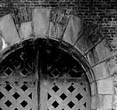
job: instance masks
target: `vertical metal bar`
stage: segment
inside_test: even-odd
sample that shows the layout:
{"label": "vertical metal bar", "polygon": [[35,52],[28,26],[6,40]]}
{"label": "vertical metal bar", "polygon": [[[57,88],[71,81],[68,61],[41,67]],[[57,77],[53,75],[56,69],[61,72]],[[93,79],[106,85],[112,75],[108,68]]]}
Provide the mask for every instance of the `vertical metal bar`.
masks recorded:
{"label": "vertical metal bar", "polygon": [[35,46],[34,52],[35,54],[34,58],[35,56],[34,60],[35,68],[35,74],[37,86],[37,103],[38,105],[37,106],[38,110],[40,109],[40,105],[39,107],[40,103],[40,93],[39,95],[40,91],[40,79],[38,66],[40,66],[38,64],[39,60],[38,62],[39,58],[38,60],[39,56],[39,51],[37,47]]}
{"label": "vertical metal bar", "polygon": [[38,63],[39,65],[39,50],[37,50],[37,68],[38,80],[38,87],[37,85],[38,89],[37,87],[38,99],[38,110],[40,109],[40,69]]}

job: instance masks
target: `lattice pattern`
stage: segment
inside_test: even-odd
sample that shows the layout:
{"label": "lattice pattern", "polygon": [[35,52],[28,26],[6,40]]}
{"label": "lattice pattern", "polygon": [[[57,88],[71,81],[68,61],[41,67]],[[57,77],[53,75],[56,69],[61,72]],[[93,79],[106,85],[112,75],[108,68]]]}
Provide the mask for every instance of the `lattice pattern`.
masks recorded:
{"label": "lattice pattern", "polygon": [[10,67],[7,67],[4,72],[4,74],[8,76],[12,75],[13,71]]}
{"label": "lattice pattern", "polygon": [[[43,92],[43,93],[40,94],[45,96],[46,97],[41,97],[42,99],[41,101],[45,100],[45,102],[41,104],[44,104],[44,106],[47,102],[47,107],[44,109],[49,110],[90,110],[89,107],[90,103],[89,96],[90,98],[89,93],[89,89],[87,85],[87,82],[83,81],[84,80],[80,81],[65,81],[67,82],[63,81],[59,81],[59,80],[55,82],[51,81],[47,80],[49,81],[43,81],[41,85],[42,85],[41,92]],[[45,91],[45,94],[44,92]]]}
{"label": "lattice pattern", "polygon": [[35,83],[29,81],[27,82],[28,81],[12,82],[12,83],[8,81],[3,81],[5,82],[1,82],[0,87],[0,110],[37,110],[37,104],[36,106],[37,101],[36,96],[37,98],[36,93],[36,87]]}

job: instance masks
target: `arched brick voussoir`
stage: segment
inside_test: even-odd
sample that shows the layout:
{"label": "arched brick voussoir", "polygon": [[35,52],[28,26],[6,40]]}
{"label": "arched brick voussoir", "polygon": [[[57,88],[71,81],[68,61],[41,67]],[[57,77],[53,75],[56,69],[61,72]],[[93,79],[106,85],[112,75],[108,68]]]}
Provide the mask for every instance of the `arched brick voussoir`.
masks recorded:
{"label": "arched brick voussoir", "polygon": [[113,103],[112,105],[113,99],[113,95],[107,94],[99,94],[95,97],[97,97],[97,109],[95,110],[114,110],[113,107]]}
{"label": "arched brick voussoir", "polygon": [[23,39],[27,39],[31,37],[32,33],[32,22],[24,22],[26,23],[22,23],[20,27],[19,33],[21,38]]}
{"label": "arched brick voussoir", "polygon": [[95,96],[96,95],[98,91],[97,90],[97,83],[98,82],[94,81],[91,83],[90,84],[91,96]]}
{"label": "arched brick voussoir", "polygon": [[49,23],[50,11],[52,9],[49,9],[45,8],[47,9],[43,8],[35,8],[32,13],[32,22],[34,35],[39,37],[44,38],[46,37],[46,34],[48,30]]}
{"label": "arched brick voussoir", "polygon": [[81,31],[81,25],[82,27],[81,19],[78,17],[71,15],[69,21],[68,25],[64,34],[63,39],[64,41],[72,45],[74,45],[74,44],[78,38],[80,36],[78,36]]}
{"label": "arched brick voussoir", "polygon": [[84,35],[83,34],[76,44],[75,47],[80,49],[81,50],[84,55],[88,49],[89,50],[92,46],[93,48],[93,44],[89,41],[91,40],[87,40],[89,39]]}
{"label": "arched brick voussoir", "polygon": [[0,18],[0,31],[3,38],[8,45],[12,45],[15,44],[15,43],[20,41],[20,38],[16,29],[16,27],[13,20],[12,16],[9,14],[7,15],[6,15]]}
{"label": "arched brick voussoir", "polygon": [[95,66],[99,64],[105,62],[103,61],[107,61],[114,55],[112,50],[111,52],[110,50],[106,45],[106,39],[104,40],[100,43],[87,54],[87,58],[90,63],[90,65]]}
{"label": "arched brick voussoir", "polygon": [[52,38],[57,39],[55,38],[60,39],[61,37],[63,27],[59,24],[58,23],[54,24],[53,22],[50,22],[49,32],[49,36],[47,37]]}
{"label": "arched brick voussoir", "polygon": [[94,72],[95,76],[95,79],[98,80],[104,79],[111,76],[110,75],[110,74],[107,62],[102,62],[104,63],[101,63],[92,68]]}

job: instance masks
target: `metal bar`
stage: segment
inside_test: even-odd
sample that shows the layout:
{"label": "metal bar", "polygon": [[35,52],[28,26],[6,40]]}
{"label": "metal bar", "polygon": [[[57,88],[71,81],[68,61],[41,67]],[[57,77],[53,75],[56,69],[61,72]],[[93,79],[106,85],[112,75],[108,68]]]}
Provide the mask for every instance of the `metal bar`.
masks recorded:
{"label": "metal bar", "polygon": [[35,59],[34,57],[35,61],[34,60],[35,68],[35,75],[37,82],[37,102],[38,106],[37,104],[38,110],[40,109],[40,93],[39,95],[40,91],[40,82],[39,69],[40,69],[39,66],[38,61],[39,63],[38,59],[39,61],[39,52],[37,48],[35,46]]}

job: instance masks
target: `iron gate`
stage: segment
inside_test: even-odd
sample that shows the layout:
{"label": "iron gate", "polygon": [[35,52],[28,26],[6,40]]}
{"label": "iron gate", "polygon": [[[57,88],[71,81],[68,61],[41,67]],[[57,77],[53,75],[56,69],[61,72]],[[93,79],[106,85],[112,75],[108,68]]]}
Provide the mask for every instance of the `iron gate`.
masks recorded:
{"label": "iron gate", "polygon": [[[0,110],[90,110],[90,95],[89,86],[85,76],[84,72],[79,64],[68,55],[64,52],[62,52],[58,50],[57,49],[58,54],[55,54],[56,50],[52,50],[50,47],[48,51],[47,48],[43,46],[37,46],[41,48],[35,48],[35,47],[34,43],[30,44],[30,43],[24,47],[17,49],[9,54],[0,64],[1,69],[0,70]],[[56,56],[61,53],[61,55],[57,57]],[[39,45],[43,45],[40,42]],[[69,61],[70,63],[67,62]]]}
{"label": "iron gate", "polygon": [[89,102],[89,98],[87,92],[87,88],[88,90],[86,82],[77,80],[75,81],[69,81],[71,82],[67,81],[66,82],[59,80],[61,81],[52,82],[54,81],[50,82],[52,81],[47,81],[41,82],[41,99],[40,97],[41,110],[44,108],[44,110],[89,110],[90,106],[89,108],[90,103]]}

